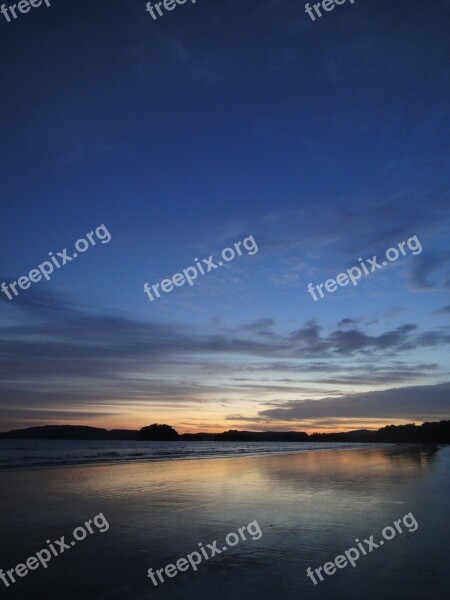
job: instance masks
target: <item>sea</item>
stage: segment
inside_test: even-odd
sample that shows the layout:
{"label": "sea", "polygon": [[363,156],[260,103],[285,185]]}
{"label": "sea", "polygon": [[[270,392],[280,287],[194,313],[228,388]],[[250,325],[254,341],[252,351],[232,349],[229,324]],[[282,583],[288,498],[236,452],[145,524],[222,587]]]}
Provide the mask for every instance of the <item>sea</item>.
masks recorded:
{"label": "sea", "polygon": [[235,457],[298,453],[376,447],[378,444],[288,442],[213,442],[209,441],[161,442],[58,440],[0,440],[0,469],[32,469],[48,467],[93,465],[142,462]]}

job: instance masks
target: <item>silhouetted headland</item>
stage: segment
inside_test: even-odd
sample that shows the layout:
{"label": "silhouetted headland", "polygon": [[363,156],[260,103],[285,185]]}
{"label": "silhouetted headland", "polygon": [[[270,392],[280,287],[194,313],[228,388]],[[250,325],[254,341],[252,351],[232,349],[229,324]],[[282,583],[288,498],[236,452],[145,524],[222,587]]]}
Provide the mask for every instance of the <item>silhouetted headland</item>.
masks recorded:
{"label": "silhouetted headland", "polygon": [[55,440],[117,440],[140,441],[169,441],[272,442],[346,442],[369,443],[437,443],[446,444],[450,443],[450,420],[445,420],[438,422],[426,422],[421,425],[409,424],[396,426],[390,425],[377,430],[361,430],[336,433],[310,433],[293,431],[283,432],[270,431],[258,432],[231,430],[220,433],[179,434],[174,428],[165,424],[154,424],[144,427],[140,431],[130,430],[108,430],[89,426],[51,425],[14,430],[8,432],[0,433],[0,439],[32,439]]}

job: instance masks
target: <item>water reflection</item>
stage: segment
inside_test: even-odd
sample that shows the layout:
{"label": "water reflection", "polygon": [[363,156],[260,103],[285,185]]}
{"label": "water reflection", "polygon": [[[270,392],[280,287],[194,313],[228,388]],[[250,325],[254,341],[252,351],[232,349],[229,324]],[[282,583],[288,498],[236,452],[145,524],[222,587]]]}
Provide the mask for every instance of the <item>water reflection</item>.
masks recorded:
{"label": "water reflection", "polygon": [[[308,452],[303,454],[262,456],[247,458],[196,460],[28,471],[25,486],[23,473],[4,472],[0,514],[3,535],[0,541],[1,566],[9,568],[26,558],[48,538],[57,539],[102,510],[111,526],[108,533],[91,537],[47,569],[25,577],[17,587],[8,590],[10,597],[22,600],[44,598],[130,600],[176,600],[200,596],[208,600],[270,600],[274,597],[290,599],[359,600],[363,589],[365,600],[403,596],[405,581],[408,585],[408,600],[442,597],[443,581],[431,578],[430,572],[444,572],[448,504],[447,495],[450,451],[436,446],[392,445],[349,450]],[[419,531],[395,540],[361,562],[357,569],[347,568],[316,589],[305,576],[306,568],[323,564],[350,546],[355,538],[379,533],[382,528],[411,511],[419,522]],[[197,573],[187,571],[154,590],[146,575],[148,567],[159,568],[196,549],[197,543],[223,539],[228,533],[256,519],[263,533],[262,539],[241,545],[205,563]]]}

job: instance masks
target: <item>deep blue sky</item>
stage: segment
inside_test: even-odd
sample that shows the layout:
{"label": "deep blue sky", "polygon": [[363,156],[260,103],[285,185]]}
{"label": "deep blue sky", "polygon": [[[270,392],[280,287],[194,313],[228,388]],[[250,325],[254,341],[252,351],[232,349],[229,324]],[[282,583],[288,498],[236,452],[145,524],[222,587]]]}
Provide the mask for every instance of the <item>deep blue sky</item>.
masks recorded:
{"label": "deep blue sky", "polygon": [[[185,431],[232,428],[327,430],[450,417],[448,362],[450,335],[449,172],[449,0],[362,0],[345,4],[312,23],[299,0],[191,1],[153,22],[141,0],[103,2],[54,0],[51,7],[34,9],[9,23],[0,15],[1,224],[0,281],[11,282],[28,273],[53,252],[72,250],[76,240],[103,223],[112,235],[110,243],[98,246],[10,301],[0,293],[0,429],[47,423],[80,423],[111,427],[138,427],[156,421],[166,421]],[[244,255],[188,286],[178,288],[151,304],[142,289],[145,282],[153,284],[252,234],[260,250],[253,256]],[[307,292],[307,283],[318,284],[416,234],[424,248],[363,279],[357,287],[343,287],[315,303]]]}

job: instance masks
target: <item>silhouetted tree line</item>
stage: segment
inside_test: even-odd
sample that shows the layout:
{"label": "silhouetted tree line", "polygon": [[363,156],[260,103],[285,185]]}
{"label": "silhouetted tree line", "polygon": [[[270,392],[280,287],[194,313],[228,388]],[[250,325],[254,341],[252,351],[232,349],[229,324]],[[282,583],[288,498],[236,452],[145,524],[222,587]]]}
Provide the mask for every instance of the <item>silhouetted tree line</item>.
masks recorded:
{"label": "silhouetted tree line", "polygon": [[314,433],[310,435],[304,432],[255,432],[232,430],[221,433],[178,434],[174,428],[166,424],[154,424],[144,427],[140,431],[128,430],[110,430],[86,426],[54,425],[15,430],[0,434],[0,439],[86,440],[174,441],[190,441],[287,442],[345,442],[380,443],[384,442],[401,443],[439,443],[446,444],[450,443],[450,421],[445,420],[438,422],[426,422],[419,426],[412,424],[395,426],[391,424],[376,431],[364,430],[336,433]]}

